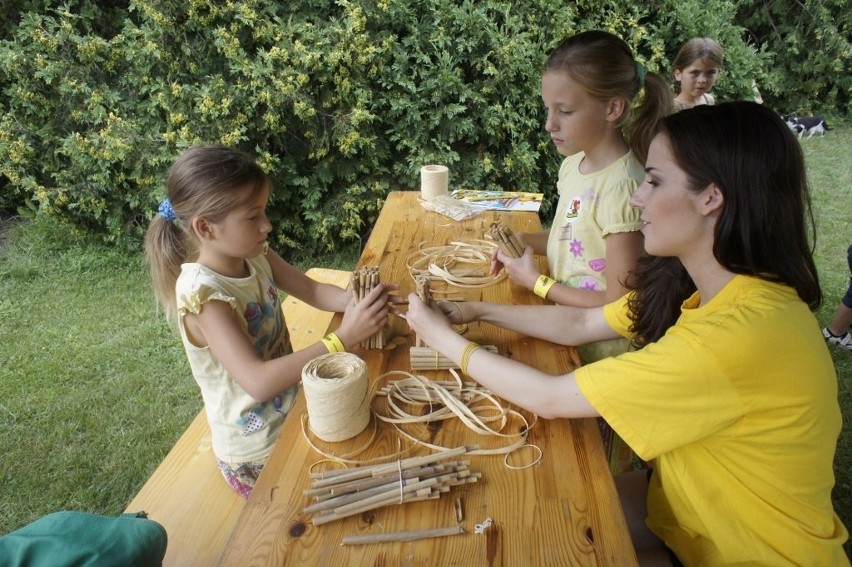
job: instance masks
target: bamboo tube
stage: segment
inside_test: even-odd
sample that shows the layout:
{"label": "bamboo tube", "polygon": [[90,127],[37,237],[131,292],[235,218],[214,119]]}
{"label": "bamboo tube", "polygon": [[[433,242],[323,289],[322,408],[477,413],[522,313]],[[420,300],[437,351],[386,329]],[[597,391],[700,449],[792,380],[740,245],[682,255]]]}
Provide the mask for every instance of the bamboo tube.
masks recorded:
{"label": "bamboo tube", "polygon": [[[327,487],[305,489],[304,495],[314,497],[318,500],[330,497],[334,497],[353,492],[369,489],[387,482],[387,478],[393,476],[389,473],[388,475],[358,479],[344,482]],[[431,466],[412,467],[403,471],[402,478],[406,479],[416,476],[428,475],[437,472],[442,472],[446,466],[456,466],[451,463],[458,463],[458,461],[454,461],[443,464],[438,464]],[[399,475],[395,475],[397,480]]]}
{"label": "bamboo tube", "polygon": [[478,448],[461,446],[441,453],[408,458],[392,463],[386,463],[348,470],[313,473],[313,485],[304,493],[315,498],[316,502],[304,508],[304,512],[315,514],[311,521],[315,525],[320,525],[387,505],[439,498],[441,494],[449,492],[451,487],[478,481],[482,474],[470,471],[469,462],[452,459]]}
{"label": "bamboo tube", "polygon": [[359,545],[376,543],[413,541],[423,539],[456,535],[465,533],[463,526],[453,526],[451,527],[428,529],[400,532],[395,532],[376,534],[355,535],[343,536],[341,545]]}
{"label": "bamboo tube", "polygon": [[[430,347],[424,346],[412,346],[410,349],[410,362],[412,370],[424,370],[455,369],[460,368],[458,364],[445,357]],[[482,345],[482,347],[490,352],[497,353],[498,351],[497,347],[493,345]]]}
{"label": "bamboo tube", "polygon": [[516,258],[522,256],[524,251],[524,247],[520,242],[511,229],[498,221],[494,221],[490,226],[489,233],[502,252],[508,256]]}
{"label": "bamboo tube", "polygon": [[[380,283],[379,276],[379,270],[377,266],[366,266],[360,268],[353,273],[350,280],[354,298],[356,302],[360,302]],[[360,344],[361,348],[368,349],[383,349],[385,345],[384,329],[380,329],[376,334],[364,340]]]}
{"label": "bamboo tube", "polygon": [[416,466],[432,463],[449,458],[459,456],[468,452],[478,449],[478,446],[459,446],[459,447],[442,452],[408,458],[403,460],[352,469],[340,469],[311,473],[311,477],[317,479],[314,483],[315,487],[339,483],[342,477],[348,480],[373,476],[377,476]]}
{"label": "bamboo tube", "polygon": [[[317,502],[305,508],[306,513],[335,507],[339,505],[349,503],[393,489],[398,491],[401,483],[405,485],[431,478],[436,478],[442,475],[457,473],[461,479],[471,475],[467,466],[447,467],[428,468],[423,470],[417,469],[409,471],[403,471],[402,475],[388,475],[371,479],[365,479],[344,484],[348,487],[339,492],[328,491],[314,495]],[[364,485],[357,485],[361,481]]]}

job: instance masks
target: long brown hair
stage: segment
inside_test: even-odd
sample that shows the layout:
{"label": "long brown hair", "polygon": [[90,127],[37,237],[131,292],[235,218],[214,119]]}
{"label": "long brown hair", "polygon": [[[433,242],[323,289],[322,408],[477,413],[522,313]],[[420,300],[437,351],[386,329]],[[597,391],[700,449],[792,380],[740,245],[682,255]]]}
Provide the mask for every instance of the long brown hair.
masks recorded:
{"label": "long brown hair", "polygon": [[268,177],[250,156],[236,149],[223,146],[198,146],[189,149],[180,155],[169,170],[166,185],[169,208],[168,215],[158,214],[152,219],[145,236],[145,251],[151,274],[155,293],[170,320],[176,316],[175,286],[182,264],[197,254],[197,242],[190,224],[193,218],[202,217],[214,223],[219,222],[232,210],[246,200],[246,195],[242,190],[248,186],[252,187],[249,198],[253,198],[256,194],[269,184]]}
{"label": "long brown hair", "polygon": [[[640,164],[645,162],[655,126],[662,117],[673,112],[673,95],[664,78],[655,73],[645,72],[643,66],[638,65],[629,46],[615,35],[599,30],[592,30],[577,34],[566,39],[551,52],[545,64],[544,72],[563,71],[586,90],[589,95],[600,100],[622,97],[626,99],[625,111],[618,125],[622,128],[627,142]],[[644,93],[635,109],[632,102]]]}
{"label": "long brown hair", "polygon": [[[703,105],[668,116],[659,125],[660,135],[667,136],[676,163],[687,175],[690,190],[699,192],[712,183],[724,194],[724,205],[715,227],[713,254],[718,263],[731,272],[785,284],[795,289],[801,300],[814,310],[822,303],[822,294],[813,255],[816,233],[809,189],[801,147],[787,126],[775,112],[756,103],[741,101],[711,106]],[[660,338],[679,316],[681,304],[696,288],[677,258],[642,258],[633,273],[636,292],[630,304],[636,346],[643,346]]]}

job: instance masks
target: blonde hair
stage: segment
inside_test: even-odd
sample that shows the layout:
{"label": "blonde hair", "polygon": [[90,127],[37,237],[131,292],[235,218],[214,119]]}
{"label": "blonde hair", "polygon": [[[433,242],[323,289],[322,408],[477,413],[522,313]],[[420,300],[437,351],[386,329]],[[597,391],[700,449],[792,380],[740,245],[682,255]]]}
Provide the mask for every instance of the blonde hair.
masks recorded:
{"label": "blonde hair", "polygon": [[[629,46],[615,35],[599,30],[592,30],[577,34],[566,39],[549,54],[544,72],[563,71],[583,87],[590,96],[602,100],[622,97],[626,99],[625,110],[617,126],[621,127],[626,140],[637,159],[644,164],[651,141],[656,132],[656,126],[659,120],[673,111],[673,95],[665,79],[657,73],[646,73],[643,66],[637,63]],[[637,105],[633,105],[641,91],[645,91]]]}
{"label": "blonde hair", "polygon": [[672,65],[673,71],[682,71],[695,61],[702,60],[706,60],[717,68],[721,69],[723,65],[723,52],[721,47],[714,39],[706,37],[697,37],[689,40],[682,46],[674,60]]}
{"label": "blonde hair", "polygon": [[[269,178],[250,156],[236,149],[223,146],[198,146],[189,149],[179,156],[169,170],[166,183],[167,195],[173,216],[161,214],[154,215],[145,236],[145,252],[151,275],[155,294],[171,321],[177,317],[175,285],[183,263],[197,255],[198,243],[191,225],[193,218],[204,218],[215,223],[222,221],[231,210],[255,196],[269,184]],[[248,185],[252,188],[249,197],[243,191]]]}

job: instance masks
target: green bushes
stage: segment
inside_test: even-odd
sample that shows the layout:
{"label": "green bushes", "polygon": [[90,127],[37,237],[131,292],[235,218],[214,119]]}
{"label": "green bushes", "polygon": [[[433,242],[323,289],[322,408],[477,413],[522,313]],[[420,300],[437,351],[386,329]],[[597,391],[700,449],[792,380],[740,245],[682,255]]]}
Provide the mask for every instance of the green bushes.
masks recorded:
{"label": "green bushes", "polygon": [[357,239],[372,222],[388,190],[419,187],[418,168],[427,162],[450,165],[452,187],[520,189],[552,193],[559,159],[541,125],[539,74],[546,52],[565,36],[584,29],[603,28],[624,37],[650,69],[665,72],[679,45],[692,35],[711,34],[721,39],[726,51],[726,70],[716,89],[721,99],[750,96],[751,82],[765,58],[745,43],[743,30],[733,24],[737,5],[724,0],[668,0],[617,8],[602,0],[578,1],[532,0],[520,6],[509,1],[393,0],[279,2],[266,0],[221,3],[210,0],[139,0],[104,11],[96,2],[77,0],[46,10],[47,0],[14,3],[21,15],[18,26],[0,28],[0,103],[0,210],[27,207],[64,218],[80,229],[101,234],[107,241],[136,244],[163,194],[162,181],[169,164],[182,149],[200,143],[236,144],[256,154],[276,184],[269,210],[279,250],[306,254],[334,247],[337,241]]}
{"label": "green bushes", "polygon": [[764,69],[763,80],[768,87],[765,103],[785,114],[849,113],[852,108],[852,42],[852,8],[847,0],[805,0],[797,3],[785,0],[762,0],[755,2],[744,2],[738,17],[748,29],[752,42],[765,51],[767,60]]}

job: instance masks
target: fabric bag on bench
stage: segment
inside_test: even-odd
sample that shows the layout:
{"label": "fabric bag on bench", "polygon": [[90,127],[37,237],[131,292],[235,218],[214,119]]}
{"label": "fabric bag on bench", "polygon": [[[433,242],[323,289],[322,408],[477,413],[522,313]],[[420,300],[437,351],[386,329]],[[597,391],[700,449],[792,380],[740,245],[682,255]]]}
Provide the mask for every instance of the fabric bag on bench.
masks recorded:
{"label": "fabric bag on bench", "polygon": [[14,567],[161,567],[167,545],[167,535],[165,529],[157,522],[147,519],[144,512],[113,517],[72,511],[64,511],[47,515],[15,531],[0,537],[0,565]]}

